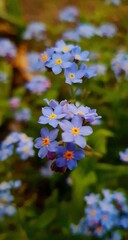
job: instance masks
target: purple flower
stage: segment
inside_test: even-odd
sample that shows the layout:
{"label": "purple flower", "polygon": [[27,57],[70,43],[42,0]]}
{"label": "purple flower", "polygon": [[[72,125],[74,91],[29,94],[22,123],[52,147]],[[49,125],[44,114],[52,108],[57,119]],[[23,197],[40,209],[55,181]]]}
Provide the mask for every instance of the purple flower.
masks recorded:
{"label": "purple flower", "polygon": [[56,160],[56,163],[57,167],[62,167],[66,166],[67,168],[71,170],[77,167],[77,160],[79,160],[83,158],[84,158],[85,154],[83,150],[79,149],[77,149],[75,144],[70,142],[66,144],[66,147],[58,146],[57,150],[56,151],[56,152],[58,156]]}
{"label": "purple flower", "polygon": [[126,148],[124,152],[119,152],[120,160],[125,161],[123,162],[128,162],[128,148]]}
{"label": "purple flower", "polygon": [[41,137],[40,137],[35,140],[35,144],[34,145],[35,147],[40,149],[38,153],[38,155],[40,158],[44,158],[48,153],[49,152],[55,152],[58,145],[57,141],[55,141],[56,138],[58,133],[58,129],[57,129],[50,131],[49,132],[48,128],[42,128],[41,131]]}
{"label": "purple flower", "polygon": [[54,53],[51,60],[46,63],[46,65],[48,68],[52,68],[53,73],[55,74],[59,74],[62,70],[62,68],[66,68],[70,67],[72,63],[69,61],[71,57],[72,56],[68,53],[62,54],[63,53],[58,54],[60,53],[56,54]]}
{"label": "purple flower", "polygon": [[64,129],[64,133],[62,133],[62,138],[63,142],[73,142],[77,144],[79,146],[83,148],[86,146],[86,141],[84,137],[82,136],[87,136],[91,134],[92,132],[92,128],[89,126],[82,126],[82,118],[78,116],[74,116],[71,121],[71,122],[67,120],[62,120],[64,121],[60,122],[60,126],[63,131]]}
{"label": "purple flower", "polygon": [[61,106],[56,106],[54,110],[50,107],[46,107],[42,108],[42,110],[43,116],[40,117],[38,122],[41,124],[48,124],[55,128],[56,128],[61,118],[62,118],[66,115],[63,113],[62,114],[62,110],[63,110]]}
{"label": "purple flower", "polygon": [[82,64],[79,71],[78,69],[78,65],[76,63],[72,63],[71,67],[70,67],[66,69],[65,70],[64,74],[66,78],[66,83],[70,84],[71,85],[73,83],[82,83],[82,78],[85,74],[85,66],[86,65]]}
{"label": "purple flower", "polygon": [[89,52],[87,51],[85,51],[81,52],[81,48],[78,46],[74,47],[72,50],[72,54],[75,60],[84,61],[89,61],[88,54],[89,56]]}
{"label": "purple flower", "polygon": [[56,45],[54,49],[55,52],[64,52],[62,53],[70,52],[74,46],[71,44],[67,44],[62,40],[59,41],[58,42],[57,40]]}

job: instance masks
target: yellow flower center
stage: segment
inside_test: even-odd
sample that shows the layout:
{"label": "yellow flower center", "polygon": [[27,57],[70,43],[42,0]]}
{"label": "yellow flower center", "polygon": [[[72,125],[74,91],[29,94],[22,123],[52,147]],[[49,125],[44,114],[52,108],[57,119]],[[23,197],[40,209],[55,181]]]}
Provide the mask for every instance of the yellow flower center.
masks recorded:
{"label": "yellow flower center", "polygon": [[50,139],[46,137],[47,138],[44,138],[42,142],[44,146],[48,146],[50,142]]}
{"label": "yellow flower center", "polygon": [[75,57],[75,59],[79,60],[81,58],[79,54],[76,54]]}
{"label": "yellow flower center", "polygon": [[83,112],[82,111],[78,111],[77,114],[83,115]]}
{"label": "yellow flower center", "polygon": [[68,51],[70,49],[66,46],[62,48],[64,52],[65,51]]}
{"label": "yellow flower center", "polygon": [[70,159],[74,158],[74,153],[71,151],[66,151],[64,154],[64,158],[67,160],[72,160]]}
{"label": "yellow flower center", "polygon": [[69,73],[69,78],[74,79],[75,78],[75,74],[71,73]]}
{"label": "yellow flower center", "polygon": [[79,128],[75,127],[73,127],[71,131],[73,135],[78,135],[80,132]]}
{"label": "yellow flower center", "polygon": [[104,221],[105,220],[109,219],[108,218],[108,217],[105,213],[103,216]]}
{"label": "yellow flower center", "polygon": [[28,153],[29,152],[29,148],[28,147],[24,147],[23,150],[23,152]]}
{"label": "yellow flower center", "polygon": [[1,203],[4,204],[8,203],[7,202],[7,200],[8,199],[5,198],[1,199]]}
{"label": "yellow flower center", "polygon": [[102,227],[100,226],[97,227],[97,232],[101,233],[102,231]]}
{"label": "yellow flower center", "polygon": [[42,61],[45,62],[47,61],[48,57],[48,56],[49,55],[46,54],[42,55]]}
{"label": "yellow flower center", "polygon": [[9,144],[9,142],[13,140],[12,139],[9,135],[9,138],[8,136],[6,140]]}
{"label": "yellow flower center", "polygon": [[52,114],[51,113],[49,117],[50,119],[54,119],[58,116],[57,115],[53,113]]}
{"label": "yellow flower center", "polygon": [[92,210],[91,213],[92,216],[95,216],[96,215],[96,211],[94,210]]}
{"label": "yellow flower center", "polygon": [[62,60],[63,59],[60,58],[56,59],[55,63],[58,65],[61,65],[62,64]]}

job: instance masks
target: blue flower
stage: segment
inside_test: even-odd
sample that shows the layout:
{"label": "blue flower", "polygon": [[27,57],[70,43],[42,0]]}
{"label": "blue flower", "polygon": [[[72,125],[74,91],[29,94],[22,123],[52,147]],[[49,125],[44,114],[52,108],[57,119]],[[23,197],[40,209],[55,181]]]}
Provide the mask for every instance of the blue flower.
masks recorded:
{"label": "blue flower", "polygon": [[124,152],[119,152],[120,160],[125,161],[123,162],[128,162],[128,148],[126,148]]}
{"label": "blue flower", "polygon": [[28,121],[31,117],[31,113],[30,109],[26,108],[24,108],[24,109],[16,111],[15,114],[15,119],[18,121]]}
{"label": "blue flower", "polygon": [[18,153],[19,154],[21,159],[24,160],[25,160],[30,157],[33,156],[34,156],[33,143],[31,140],[28,140],[28,141],[24,143],[20,142],[17,147],[16,149],[16,153]]}
{"label": "blue flower", "polygon": [[24,39],[29,40],[33,38],[34,38],[38,41],[43,40],[45,38],[45,34],[44,34],[46,30],[46,25],[44,23],[38,22],[31,22],[27,27],[25,33],[24,31],[23,37]]}
{"label": "blue flower", "polygon": [[0,56],[3,57],[7,57],[14,58],[16,55],[16,48],[14,44],[8,39],[4,38],[0,38]]}
{"label": "blue flower", "polygon": [[68,104],[68,110],[70,114],[71,116],[71,114],[74,115],[78,115],[82,117],[86,120],[86,122],[92,123],[96,120],[102,117],[97,115],[99,114],[96,113],[96,109],[90,109],[89,107],[85,106],[82,105],[77,107],[73,104]]}
{"label": "blue flower", "polygon": [[79,13],[78,9],[76,7],[72,6],[69,6],[67,7],[60,12],[59,18],[61,21],[74,22],[75,22],[77,17]]}
{"label": "blue flower", "polygon": [[70,30],[63,33],[63,39],[72,41],[79,42],[80,41],[80,37],[77,31],[75,30]]}
{"label": "blue flower", "polygon": [[54,52],[54,48],[48,48],[47,50],[40,54],[39,63],[39,69],[43,71],[45,70],[46,65],[49,61],[49,59],[50,61]]}
{"label": "blue flower", "polygon": [[56,52],[61,52],[66,53],[71,51],[74,46],[71,44],[67,44],[62,40],[58,41],[57,40],[54,50]]}
{"label": "blue flower", "polygon": [[88,205],[92,205],[98,202],[99,200],[99,194],[94,194],[93,193],[89,194],[89,195],[84,197],[85,200]]}
{"label": "blue flower", "polygon": [[117,30],[116,26],[113,24],[102,24],[98,29],[97,27],[96,34],[103,37],[105,37],[103,36],[111,38],[112,37],[116,34]]}
{"label": "blue flower", "polygon": [[57,151],[56,149],[57,156],[58,154],[56,161],[57,168],[58,167],[64,167],[64,166],[71,170],[77,167],[77,160],[79,160],[83,158],[84,158],[85,154],[83,150],[79,149],[77,149],[75,144],[71,143],[67,143],[66,146],[67,147],[58,146]]}
{"label": "blue flower", "polygon": [[65,70],[64,74],[66,78],[66,83],[70,84],[71,85],[73,83],[82,83],[82,78],[85,74],[85,67],[83,66],[86,66],[82,64],[80,68],[80,70],[78,70],[78,65],[76,63],[72,63],[71,67],[70,67],[66,69]]}
{"label": "blue flower", "polygon": [[89,24],[81,24],[77,27],[77,31],[79,35],[83,37],[90,38],[95,35],[96,29],[93,25]]}
{"label": "blue flower", "polygon": [[89,61],[88,54],[89,56],[89,52],[87,51],[85,51],[81,52],[81,48],[78,46],[74,47],[72,50],[72,54],[75,60],[82,61]]}
{"label": "blue flower", "polygon": [[0,151],[0,160],[3,161],[5,160],[12,155],[13,151],[13,147],[14,146],[10,145],[9,146],[1,148]]}
{"label": "blue flower", "polygon": [[40,158],[44,158],[48,153],[49,152],[55,152],[58,145],[57,141],[55,141],[56,138],[58,133],[58,129],[57,129],[50,131],[49,132],[48,128],[42,128],[41,131],[41,137],[40,137],[35,140],[35,144],[34,145],[35,147],[40,149],[38,153],[38,155]]}
{"label": "blue flower", "polygon": [[63,68],[67,68],[71,66],[72,63],[69,61],[71,57],[72,56],[68,53],[63,53],[65,54],[59,53],[61,54],[57,53],[59,54],[54,53],[52,56],[52,59],[46,63],[46,65],[48,68],[52,68],[53,73],[55,74],[59,74],[62,70]]}
{"label": "blue flower", "polygon": [[29,52],[27,56],[28,63],[28,67],[27,71],[32,72],[36,71],[40,69],[39,66],[39,57],[40,57],[39,53],[35,52]]}
{"label": "blue flower", "polygon": [[50,89],[51,84],[49,80],[43,76],[41,75],[34,75],[29,82],[25,84],[25,87],[33,93],[40,94],[43,92],[45,92],[49,87]]}
{"label": "blue flower", "polygon": [[46,107],[42,108],[42,110],[43,116],[40,117],[38,121],[41,124],[48,124],[55,128],[56,128],[60,121],[60,119],[64,117],[65,115],[66,114],[62,113],[62,109],[63,110],[61,106],[56,106],[54,110],[50,107]]}
{"label": "blue flower", "polygon": [[82,136],[87,136],[91,134],[92,132],[92,128],[89,126],[82,126],[82,118],[78,116],[74,116],[71,121],[71,122],[67,120],[61,120],[63,121],[59,123],[59,124],[62,130],[64,130],[64,133],[62,133],[62,138],[63,142],[73,142],[79,146],[83,148],[86,146],[86,141],[84,137]]}

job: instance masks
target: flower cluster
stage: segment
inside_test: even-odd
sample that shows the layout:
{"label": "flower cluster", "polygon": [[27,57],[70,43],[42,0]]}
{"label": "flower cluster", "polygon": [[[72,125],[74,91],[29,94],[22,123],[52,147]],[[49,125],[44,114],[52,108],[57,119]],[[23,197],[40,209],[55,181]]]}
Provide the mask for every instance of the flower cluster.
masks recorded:
{"label": "flower cluster", "polygon": [[113,71],[114,71],[116,78],[117,78],[123,73],[125,73],[126,76],[128,76],[128,54],[121,52],[117,53],[117,54],[113,60],[112,58],[111,66]]}
{"label": "flower cluster", "polygon": [[80,41],[80,38],[88,38],[88,39],[94,36],[97,36],[110,38],[114,37],[117,31],[117,29],[115,25],[113,24],[107,23],[100,25],[102,26],[96,27],[91,24],[87,23],[82,23],[77,26],[76,29],[71,29],[63,33],[63,39],[66,40],[77,41],[75,42]]}
{"label": "flower cluster", "polygon": [[21,186],[21,181],[18,180],[14,181],[4,182],[0,183],[0,220],[2,220],[5,215],[10,216],[12,216],[14,213],[15,215],[16,209],[13,203],[13,199],[14,199],[11,193],[11,188],[17,188]]}
{"label": "flower cluster", "polygon": [[119,152],[120,160],[126,162],[128,162],[128,148],[126,148],[124,152]]}
{"label": "flower cluster", "polygon": [[25,87],[33,93],[40,94],[44,92],[49,88],[51,87],[51,82],[45,77],[41,75],[34,75],[29,82],[25,84]]}
{"label": "flower cluster", "polygon": [[23,34],[23,39],[28,40],[30,40],[34,38],[35,40],[39,41],[44,39],[45,37],[46,27],[44,23],[40,22],[31,22],[27,27],[24,33]]}
{"label": "flower cluster", "polygon": [[59,19],[62,21],[71,22],[75,22],[76,21],[79,14],[79,12],[77,8],[73,6],[69,6],[67,7],[61,11],[59,15]]}
{"label": "flower cluster", "polygon": [[[87,196],[85,196],[85,200],[87,205],[85,209],[85,216],[81,220],[77,227],[73,224],[71,225],[71,229],[73,234],[82,234],[86,236],[91,236],[100,237],[98,238],[104,237],[103,239],[107,240],[108,239],[116,239],[111,237],[109,238],[105,238],[106,235],[109,236],[110,231],[114,233],[118,235],[119,233],[117,234],[116,229],[119,229],[128,230],[128,204],[125,195],[122,193],[117,191],[111,192],[112,191],[105,189],[107,190],[103,190],[101,195],[99,194],[91,194]],[[121,240],[122,239],[120,235],[119,235]]]}
{"label": "flower cluster", "polygon": [[0,38],[0,57],[4,57],[5,59],[5,57],[11,59],[9,58],[14,58],[16,55],[16,48],[15,46],[9,39],[5,38]]}
{"label": "flower cluster", "polygon": [[34,156],[33,143],[32,138],[28,137],[25,133],[12,132],[3,140],[0,146],[0,160],[3,161],[5,160],[13,154],[14,148],[16,145],[16,153],[20,155],[20,157],[22,160],[26,160],[28,158],[32,156]]}
{"label": "flower cluster", "polygon": [[[56,44],[54,48],[47,49],[46,51],[41,54],[40,59],[41,70],[45,70],[46,68],[50,70],[56,75],[62,72],[63,68],[64,70],[64,75],[67,83],[71,85],[73,83],[82,83],[83,79],[85,78],[89,78],[95,75],[94,69],[91,67],[87,67],[84,63],[80,63],[84,61],[89,61],[88,57],[89,53],[88,51],[81,51],[81,47],[70,44],[66,44],[63,40],[59,40]],[[80,65],[77,64],[79,63]]]}
{"label": "flower cluster", "polygon": [[[86,145],[86,141],[85,136],[92,134],[92,128],[87,124],[90,124],[100,117],[97,114],[95,109],[91,109],[82,105],[78,107],[73,104],[67,102],[67,100],[62,101],[59,103],[54,100],[49,101],[46,99],[48,106],[42,108],[42,115],[39,119],[39,123],[44,125],[48,124],[54,129],[50,131],[47,127],[41,128],[41,136],[35,140],[35,147],[39,149],[38,156],[42,158],[46,157],[51,160],[55,160],[52,166],[60,168],[64,167],[70,169],[70,170],[74,169],[77,165],[77,160],[84,158],[85,153],[84,149]],[[62,137],[56,142],[57,135]]]}

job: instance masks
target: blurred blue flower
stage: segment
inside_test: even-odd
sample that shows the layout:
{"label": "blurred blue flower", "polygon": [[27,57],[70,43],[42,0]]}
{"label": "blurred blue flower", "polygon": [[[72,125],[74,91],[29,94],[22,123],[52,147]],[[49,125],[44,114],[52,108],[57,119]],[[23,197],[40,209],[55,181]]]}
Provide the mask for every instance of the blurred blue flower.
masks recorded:
{"label": "blurred blue flower", "polygon": [[105,23],[107,24],[103,24],[98,28],[96,30],[96,34],[102,37],[104,37],[104,36],[109,38],[113,37],[116,33],[117,31],[117,27],[113,24]]}
{"label": "blurred blue flower", "polygon": [[96,31],[96,29],[93,25],[89,24],[79,24],[76,30],[77,32],[81,37],[90,38],[95,35]]}
{"label": "blurred blue flower", "polygon": [[66,40],[78,42],[80,41],[80,37],[78,32],[75,30],[67,30],[69,31],[65,31],[63,34],[63,39]]}
{"label": "blurred blue flower", "polygon": [[45,77],[41,75],[34,75],[29,82],[25,84],[25,87],[33,93],[40,94],[44,92],[49,88],[50,88],[51,84],[49,80]]}
{"label": "blurred blue flower", "polygon": [[31,117],[31,113],[30,109],[26,108],[16,111],[14,115],[15,115],[15,119],[18,121],[28,121]]}
{"label": "blurred blue flower", "polygon": [[45,37],[46,25],[44,23],[40,22],[33,22],[29,23],[24,33],[23,34],[23,39],[30,40],[34,38],[35,40],[39,41],[45,39]]}
{"label": "blurred blue flower", "polygon": [[61,11],[59,15],[59,19],[62,21],[71,22],[75,22],[76,21],[79,14],[79,12],[77,8],[73,6],[69,6],[67,7]]}
{"label": "blurred blue flower", "polygon": [[126,162],[128,162],[128,148],[126,148],[124,152],[119,151],[121,152],[119,152],[120,160]]}
{"label": "blurred blue flower", "polygon": [[16,55],[16,51],[17,53],[15,45],[8,39],[6,38],[0,38],[0,57],[5,57],[14,58]]}

